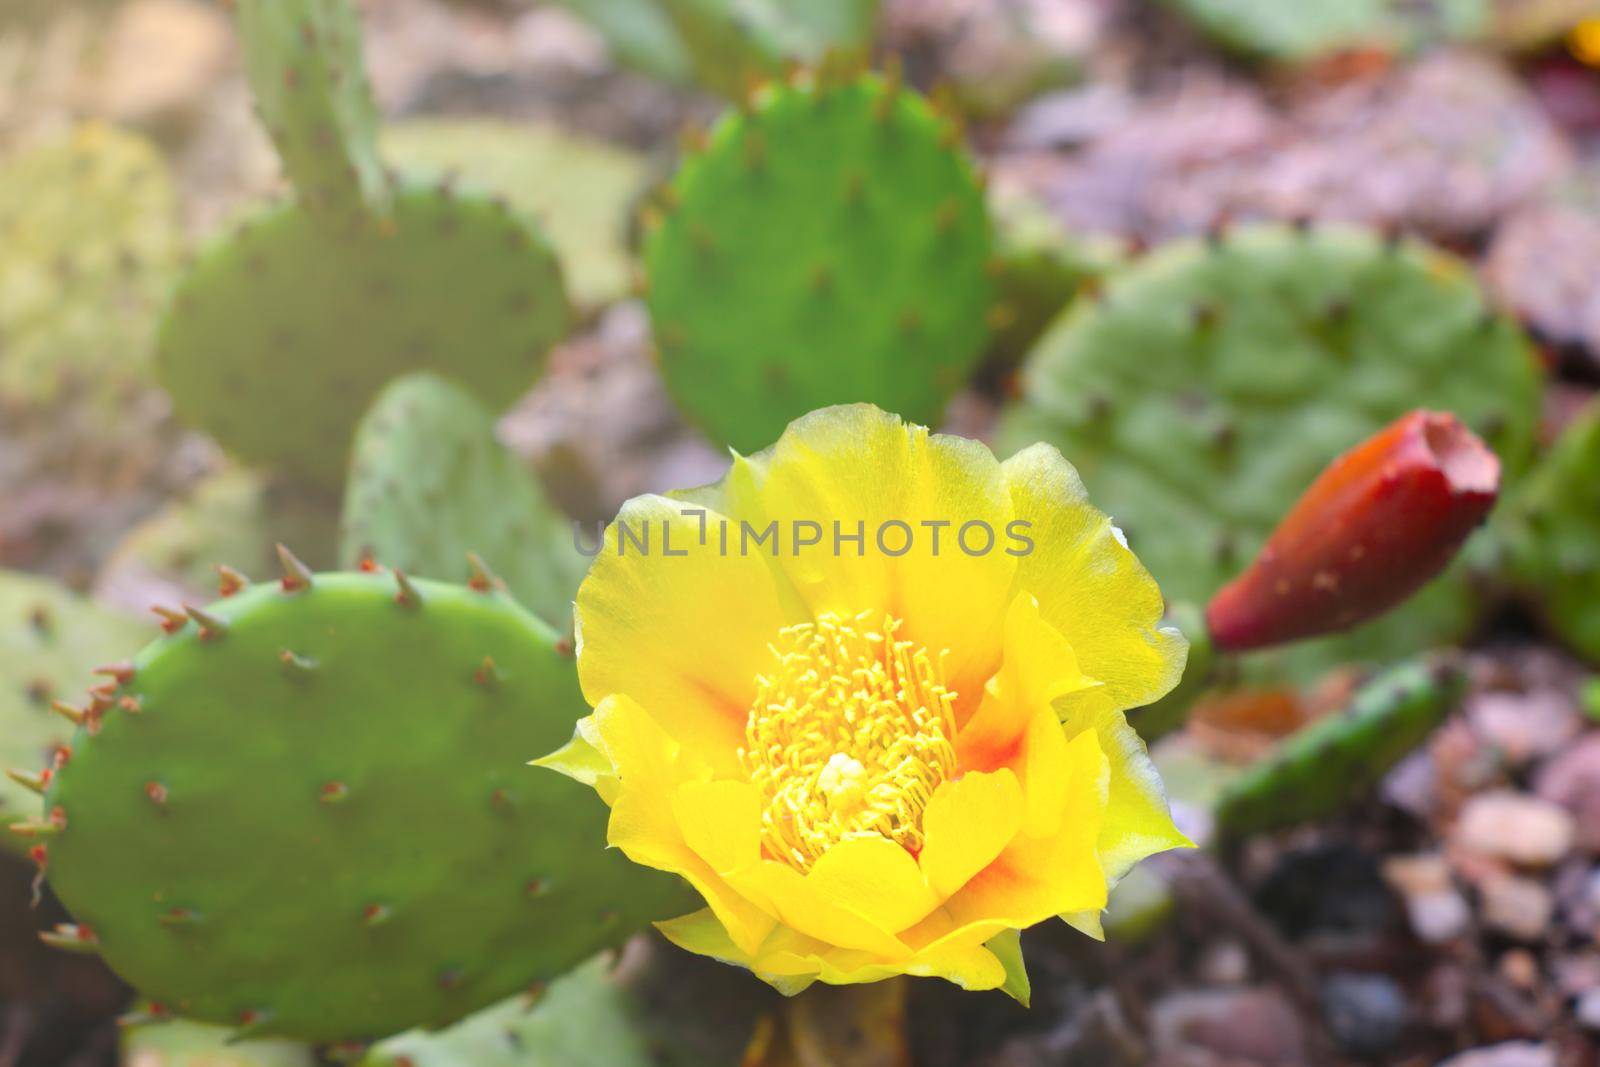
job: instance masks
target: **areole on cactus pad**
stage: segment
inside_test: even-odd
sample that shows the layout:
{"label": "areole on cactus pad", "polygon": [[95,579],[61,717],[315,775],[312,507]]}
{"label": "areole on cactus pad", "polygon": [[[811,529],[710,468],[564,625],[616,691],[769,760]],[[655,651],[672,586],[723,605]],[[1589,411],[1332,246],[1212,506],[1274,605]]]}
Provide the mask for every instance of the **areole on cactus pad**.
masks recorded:
{"label": "areole on cactus pad", "polygon": [[464,588],[381,572],[314,575],[291,560],[283,581],[249,585],[227,572],[222,602],[170,616],[167,633],[92,692],[69,754],[48,784],[34,855],[78,923],[58,939],[96,949],[116,971],[168,1011],[257,1032],[326,1041],[377,1037],[419,1025],[440,1026],[566,969],[682,905],[679,885],[639,871],[603,848],[604,809],[576,786],[523,768],[523,752],[557,745],[581,708],[570,652],[545,625],[509,600],[485,571]]}

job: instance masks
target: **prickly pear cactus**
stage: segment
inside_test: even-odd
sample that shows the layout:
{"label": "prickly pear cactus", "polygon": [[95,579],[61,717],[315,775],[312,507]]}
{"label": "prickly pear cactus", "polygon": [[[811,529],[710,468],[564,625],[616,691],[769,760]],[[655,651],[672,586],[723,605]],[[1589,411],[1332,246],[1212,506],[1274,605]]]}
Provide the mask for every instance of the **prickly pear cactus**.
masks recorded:
{"label": "prickly pear cactus", "polygon": [[559,979],[536,997],[518,996],[474,1015],[443,1031],[407,1033],[378,1044],[360,1067],[528,1067],[537,1063],[570,1067],[654,1067],[657,1061],[633,1022],[629,995],[609,978],[607,960],[595,959]]}
{"label": "prickly pear cactus", "polygon": [[827,77],[767,86],[747,110],[730,113],[714,131],[705,149],[688,156],[664,198],[665,214],[645,245],[649,300],[663,374],[679,405],[715,439],[745,451],[767,445],[798,414],[833,403],[867,400],[914,421],[937,422],[948,399],[966,379],[986,339],[993,285],[985,270],[990,244],[988,215],[974,169],[959,147],[959,130],[894,79],[867,75],[839,83]]}
{"label": "prickly pear cactus", "polygon": [[572,966],[681,905],[679,884],[639,870],[600,846],[607,812],[579,789],[523,766],[527,756],[560,744],[583,709],[570,653],[547,627],[482,580],[464,588],[386,573],[315,575],[287,556],[284,581],[243,587],[210,608],[172,616],[169,630],[94,692],[68,759],[48,785],[34,855],[78,925],[61,932],[63,942],[98,950],[113,969],[169,1012],[239,1027],[242,1036],[278,1035],[314,1041],[378,1037],[416,1026],[442,1026]]}
{"label": "prickly pear cactus", "polygon": [[1226,785],[1218,799],[1215,813],[1217,836],[1224,840],[1238,840],[1251,834],[1284,827],[1332,814],[1374,786],[1392,766],[1413,750],[1457,706],[1465,688],[1465,676],[1458,666],[1439,660],[1423,659],[1402,664],[1369,681],[1357,692],[1345,710],[1312,723]]}
{"label": "prickly pear cactus", "polygon": [[1548,455],[1539,464],[1520,493],[1510,502],[1500,530],[1511,580],[1563,641],[1592,662],[1600,662],[1600,403],[1592,403],[1569,424]]}
{"label": "prickly pear cactus", "polygon": [[1480,36],[1488,30],[1493,12],[1491,0],[1446,0],[1431,4],[1416,4],[1398,0],[1303,0],[1289,5],[1278,0],[1166,0],[1222,46],[1247,55],[1287,61],[1303,60],[1345,49],[1364,48],[1398,49],[1431,40]]}
{"label": "prickly pear cactus", "polygon": [[0,165],[0,319],[0,393],[25,402],[50,403],[67,387],[83,387],[114,395],[117,387],[137,382],[147,373],[159,308],[175,272],[180,243],[175,193],[168,169],[157,149],[142,139],[96,122],[16,154]]}
{"label": "prickly pear cactus", "polygon": [[375,394],[387,381],[411,370],[434,369],[457,380],[498,411],[515,399],[541,370],[547,349],[566,332],[570,317],[557,263],[538,232],[502,202],[440,186],[412,184],[396,191],[391,233],[330,232],[306,211],[292,204],[272,208],[204,251],[182,283],[162,325],[157,367],[180,415],[209,432],[241,459],[271,465],[324,486],[337,486],[343,476],[352,430]]}
{"label": "prickly pear cactus", "polygon": [[831,51],[863,51],[869,46],[877,21],[881,0],[559,0],[590,23],[604,36],[619,59],[652,75],[676,82],[694,81],[725,96],[740,97],[752,78],[778,73],[787,63],[814,63]]}
{"label": "prickly pear cactus", "polygon": [[[1496,450],[1510,480],[1527,462],[1538,405],[1539,377],[1530,347],[1515,324],[1490,311],[1465,265],[1433,249],[1354,229],[1257,226],[1202,241],[1176,242],[1114,276],[1098,297],[1081,299],[1052,326],[1033,351],[1023,374],[1024,401],[1009,412],[999,435],[1004,449],[1043,439],[1062,448],[1172,598],[1203,603],[1253,557],[1278,521],[1329,461],[1415,406],[1454,412]],[[1472,600],[1458,572],[1449,572],[1408,606],[1347,636],[1310,642],[1284,655],[1289,673],[1304,674],[1348,658],[1390,657],[1456,636],[1471,621]]]}
{"label": "prickly pear cactus", "polygon": [[361,424],[354,447],[342,523],[341,564],[353,568],[366,558],[376,558],[414,574],[458,582],[470,578],[469,553],[496,561],[509,592],[563,634],[572,626],[572,601],[589,561],[576,550],[572,527],[548,501],[534,476],[496,439],[494,421],[477,401],[457,387],[428,374],[401,379],[385,389]]}
{"label": "prickly pear cactus", "polygon": [[[0,827],[30,820],[38,811],[37,778],[41,767],[51,765],[57,748],[69,740],[73,727],[65,718],[52,712],[52,705],[91,681],[95,666],[117,659],[148,631],[139,622],[106,611],[46,579],[12,572],[0,572],[0,772],[13,772],[0,779]],[[0,848],[23,853],[30,843],[0,829]]]}
{"label": "prickly pear cactus", "polygon": [[588,312],[627,296],[634,281],[634,263],[628,247],[629,220],[645,181],[648,168],[643,158],[623,148],[554,128],[494,121],[432,118],[413,120],[384,129],[381,144],[388,158],[407,174],[443,176],[455,173],[469,175],[476,186],[505,196],[515,209],[540,223],[561,262],[573,303]]}
{"label": "prickly pear cactus", "polygon": [[[171,1018],[136,1022],[122,1029],[122,1062],[129,1067],[316,1067],[318,1060],[310,1046],[288,1041],[271,1039],[232,1041],[232,1029]],[[135,1019],[149,1014],[137,1006],[131,1014]]]}
{"label": "prickly pear cactus", "polygon": [[259,116],[275,144],[306,209],[338,228],[358,228],[388,214],[391,186],[377,148],[378,113],[366,75],[359,16],[350,0],[238,0],[237,11],[246,67]]}
{"label": "prickly pear cactus", "polygon": [[277,570],[276,544],[296,544],[312,567],[333,567],[338,524],[338,498],[255,470],[226,466],[199,481],[182,497],[174,500],[123,536],[99,571],[94,588],[100,599],[145,613],[155,589],[169,589],[175,599],[208,600],[218,583],[216,560],[226,560],[246,574],[267,574]]}
{"label": "prickly pear cactus", "polygon": [[990,315],[991,337],[985,362],[992,371],[1013,370],[1051,321],[1080,291],[1097,285],[1126,258],[1121,248],[1109,240],[1081,239],[1070,233],[1043,203],[1019,190],[992,191],[989,197],[995,248],[991,269],[998,295]]}

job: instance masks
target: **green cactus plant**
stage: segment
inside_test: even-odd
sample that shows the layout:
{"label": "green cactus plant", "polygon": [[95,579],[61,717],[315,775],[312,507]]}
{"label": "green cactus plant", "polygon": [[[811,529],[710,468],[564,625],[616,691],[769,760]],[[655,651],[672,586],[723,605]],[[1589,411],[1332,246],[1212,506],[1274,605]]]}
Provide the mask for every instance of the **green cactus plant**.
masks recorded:
{"label": "green cactus plant", "polygon": [[1331,815],[1369,791],[1392,767],[1413,750],[1454,710],[1465,690],[1465,672],[1446,658],[1422,658],[1397,665],[1366,682],[1352,697],[1343,711],[1316,720],[1223,786],[1215,808],[1215,829],[1219,841],[1236,841],[1248,835],[1287,827]]}
{"label": "green cactus plant", "polygon": [[349,0],[238,0],[237,13],[246,66],[259,117],[272,138],[306,209],[334,228],[361,228],[388,215],[392,186],[377,148],[378,113],[364,67],[360,18]]}
{"label": "green cactus plant", "polygon": [[242,460],[266,463],[322,486],[339,485],[354,426],[380,387],[409,370],[435,369],[461,382],[497,410],[516,398],[541,369],[547,349],[565,333],[570,319],[558,265],[540,237],[500,201],[458,194],[450,186],[404,185],[395,194],[392,233],[334,235],[294,203],[269,210],[202,252],[175,297],[161,331],[158,368],[180,414],[211,433]]}
{"label": "green cactus plant", "polygon": [[572,301],[583,311],[593,311],[627,296],[634,283],[634,264],[628,245],[629,220],[648,173],[644,159],[624,148],[568,133],[552,126],[515,125],[490,120],[415,119],[386,128],[380,142],[387,157],[406,173],[443,177],[455,173],[471,175],[475,184],[505,197],[521,214],[538,220],[561,262]]}
{"label": "green cactus plant", "polygon": [[142,607],[152,581],[182,592],[188,599],[204,599],[217,583],[215,561],[225,559],[247,574],[265,574],[277,569],[276,543],[284,542],[302,546],[306,560],[312,567],[332,567],[338,524],[336,500],[252,469],[226,466],[209,475],[123,536],[101,568],[95,586],[97,593],[116,603],[133,602]]}
{"label": "green cactus plant", "polygon": [[145,1009],[136,1006],[131,1015],[133,1020],[123,1028],[121,1040],[123,1063],[129,1067],[316,1067],[319,1060],[308,1045],[278,1039],[235,1041],[229,1028],[176,1019],[151,1017]]}
{"label": "green cactus plant", "polygon": [[143,380],[148,373],[157,316],[176,269],[180,246],[175,192],[166,164],[157,150],[142,138],[98,123],[89,123],[12,155],[0,169],[0,333],[0,395],[35,404],[53,403],[67,388],[87,389],[114,398],[119,388]]}
{"label": "green cactus plant", "polygon": [[665,382],[684,411],[716,441],[749,451],[773,441],[790,419],[835,402],[870,401],[914,421],[933,422],[972,369],[986,339],[993,284],[985,271],[990,245],[988,214],[972,166],[958,148],[958,128],[891,78],[868,75],[841,81],[824,74],[768,86],[717,126],[704,150],[689,155],[663,198],[664,216],[645,245],[650,307]]}
{"label": "green cactus plant", "polygon": [[654,76],[681,83],[694,82],[732,99],[744,95],[752,79],[778,74],[789,63],[815,63],[832,51],[866,52],[876,26],[881,0],[560,0],[601,32],[621,60]]}
{"label": "green cactus plant", "polygon": [[1497,529],[1503,548],[1503,562],[1513,586],[1527,599],[1561,639],[1591,662],[1600,662],[1600,476],[1600,402],[1591,402],[1564,430],[1555,444],[1534,470],[1523,488],[1510,502]]}
{"label": "green cactus plant", "polygon": [[1441,38],[1475,38],[1487,33],[1493,13],[1491,0],[1444,0],[1440,3],[1420,5],[1397,0],[1306,0],[1290,5],[1273,0],[1166,0],[1222,46],[1245,55],[1290,62],[1307,60],[1345,49],[1362,48],[1400,49]]}
{"label": "green cactus plant", "polygon": [[576,550],[573,532],[528,470],[496,440],[493,418],[468,393],[432,375],[414,375],[387,386],[361,424],[354,447],[342,523],[341,564],[354,568],[365,558],[376,558],[413,574],[461,582],[470,576],[468,553],[499,561],[503,580],[514,597],[563,634],[572,628],[572,601],[589,561]]}
{"label": "green cactus plant", "polygon": [[[382,204],[367,173],[376,162],[375,127],[360,62],[359,31],[349,0],[257,0],[240,5],[241,21],[256,83],[266,124],[289,129],[279,140],[300,198],[265,210],[204,250],[178,287],[161,327],[156,366],[178,412],[245,461],[265,464],[324,488],[339,486],[354,426],[382,384],[413,369],[433,369],[450,375],[499,409],[513,400],[541,370],[546,352],[567,331],[571,315],[557,262],[538,230],[503,201],[444,181],[383,177]],[[336,167],[312,150],[313,164],[296,161],[308,131],[313,143],[336,117],[347,125]],[[315,68],[318,74],[288,78],[296,86],[285,90],[280,72]],[[333,188],[343,174],[351,187]]]}
{"label": "green cactus plant", "polygon": [[536,996],[521,995],[486,1009],[443,1031],[407,1033],[379,1043],[361,1063],[360,1067],[530,1067],[544,1065],[567,1067],[654,1067],[657,1061],[631,1018],[633,1006],[625,990],[609,979],[607,960],[595,959],[559,979]]}
{"label": "green cactus plant", "polygon": [[[22,822],[37,814],[38,800],[32,791],[39,768],[50,763],[56,750],[71,739],[72,725],[51,710],[52,702],[65,698],[86,680],[96,666],[116,659],[141,638],[146,628],[135,620],[107,612],[45,578],[0,571],[0,771],[12,772],[0,780],[0,826]],[[29,843],[17,835],[0,832],[0,849],[21,853]]]}
{"label": "green cactus plant", "polygon": [[[1170,599],[1203,603],[1254,556],[1278,520],[1331,459],[1417,405],[1454,412],[1498,452],[1509,480],[1527,464],[1538,408],[1539,374],[1530,346],[1516,324],[1491,312],[1465,265],[1425,246],[1355,229],[1264,225],[1167,246],[1116,275],[1097,297],[1081,299],[1052,326],[1031,354],[1023,375],[1024,399],[1005,416],[1000,433],[1002,450],[1042,439],[1060,446],[1123,529]],[[1474,599],[1458,566],[1399,611],[1350,633],[1252,657],[1259,670],[1302,678],[1335,663],[1406,654],[1459,635],[1473,619]]]}
{"label": "green cactus plant", "polygon": [[1080,292],[1097,285],[1126,259],[1123,249],[1110,239],[1084,239],[1071,234],[1042,202],[1018,190],[992,190],[988,199],[994,231],[994,256],[990,268],[998,292],[990,321],[992,331],[985,362],[990,371],[1007,372],[1014,370],[1056,315]]}
{"label": "green cactus plant", "polygon": [[524,767],[525,755],[560,745],[583,707],[569,646],[480,575],[466,588],[384,573],[316,575],[287,554],[283,581],[251,586],[231,581],[224,601],[169,616],[168,634],[113,671],[112,683],[93,692],[68,760],[47,785],[33,855],[77,921],[56,940],[98,951],[114,970],[167,1010],[198,1020],[238,1026],[241,1036],[277,1035],[312,1041],[375,1038],[413,1027],[446,1025],[537,981],[551,978],[682,904],[683,886],[636,868],[602,847],[606,812],[567,783]]}

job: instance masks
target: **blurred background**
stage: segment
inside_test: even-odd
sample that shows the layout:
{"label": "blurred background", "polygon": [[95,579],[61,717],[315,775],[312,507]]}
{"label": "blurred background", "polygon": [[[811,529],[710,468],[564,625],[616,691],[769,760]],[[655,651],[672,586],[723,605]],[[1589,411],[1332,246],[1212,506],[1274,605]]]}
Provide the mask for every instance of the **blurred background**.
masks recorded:
{"label": "blurred background", "polygon": [[[1261,220],[1346,222],[1429,242],[1465,257],[1494,307],[1528,332],[1545,372],[1538,438],[1550,443],[1600,387],[1600,3],[1595,0],[1404,0],[1319,4],[1282,0],[881,0],[868,47],[957,115],[985,176],[1000,249],[1032,268],[946,415],[946,429],[988,439],[1046,322],[1163,242]],[[753,983],[655,944],[631,948],[620,964],[659,1018],[692,989],[701,1045],[660,1062],[720,1064],[1257,1067],[1371,1063],[1463,1067],[1587,1067],[1600,1052],[1600,692],[1591,674],[1596,648],[1546,625],[1536,605],[1508,596],[1480,615],[1468,635],[1470,690],[1434,737],[1389,774],[1373,797],[1290,834],[1254,837],[1227,856],[1234,878],[1180,862],[1133,890],[1106,945],[1055,928],[1028,935],[1034,1007],[925,982],[785,1015]],[[286,189],[277,153],[255,117],[228,4],[195,0],[0,0],[0,563],[6,626],[48,629],[35,605],[62,601],[84,643],[118,649],[152,602],[204,601],[216,559],[248,567],[287,539],[315,565],[332,566],[338,499],[230,460],[208,436],[181,423],[152,371],[160,314],[192,251]],[[708,70],[649,0],[365,0],[366,55],[391,162],[444,175],[460,169],[542,222],[560,260],[576,319],[542,375],[499,421],[499,436],[569,518],[607,520],[628,496],[714,481],[727,460],[675,407],[657,371],[638,258],[640,218],[693,136],[724,112],[728,70]],[[227,1048],[119,1028],[131,994],[97,963],[51,952],[35,934],[63,917],[51,902],[29,908],[30,865],[0,849],[0,1067],[307,1064],[319,1053],[297,1047]],[[1352,676],[1320,668],[1217,691],[1162,749],[1179,809],[1203,811],[1219,780],[1349,695]],[[47,704],[58,669],[8,635],[2,703]],[[568,1062],[502,1050],[460,1064]],[[1573,506],[1600,525],[1593,494]]]}

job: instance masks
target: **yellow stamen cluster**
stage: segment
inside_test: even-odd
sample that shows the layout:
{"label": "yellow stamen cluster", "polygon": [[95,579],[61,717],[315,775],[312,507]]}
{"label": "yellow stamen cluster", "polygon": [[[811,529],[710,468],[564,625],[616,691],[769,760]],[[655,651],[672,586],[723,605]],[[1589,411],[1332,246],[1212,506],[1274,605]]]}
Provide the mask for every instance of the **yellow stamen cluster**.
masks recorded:
{"label": "yellow stamen cluster", "polygon": [[779,664],[770,676],[757,676],[757,695],[749,714],[740,761],[763,797],[762,842],[765,854],[805,871],[837,841],[864,835],[882,835],[917,853],[923,847],[922,814],[936,787],[955,773],[953,693],[944,686],[942,660],[913,642],[894,639],[901,622],[885,615],[876,630],[869,612],[847,619],[824,613],[813,622],[784,628],[771,648]]}

